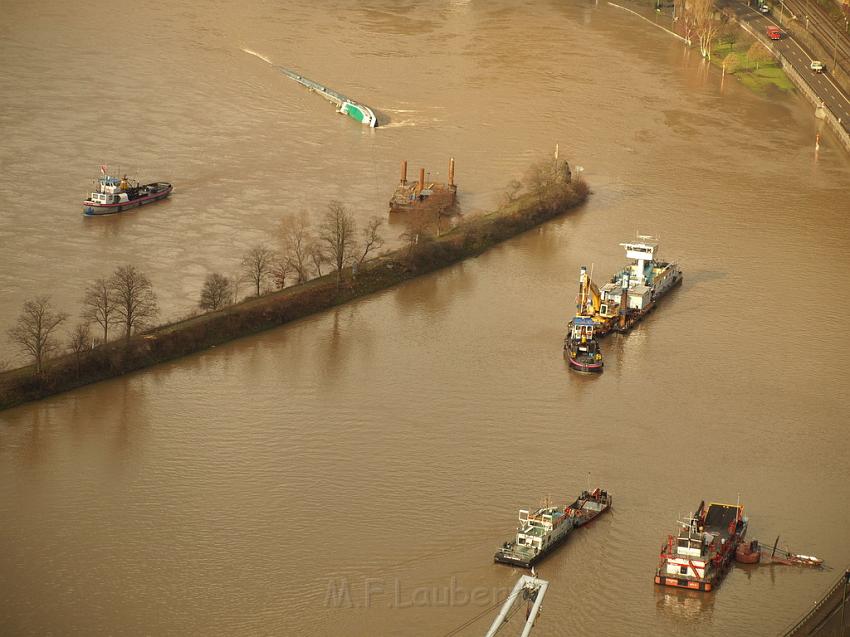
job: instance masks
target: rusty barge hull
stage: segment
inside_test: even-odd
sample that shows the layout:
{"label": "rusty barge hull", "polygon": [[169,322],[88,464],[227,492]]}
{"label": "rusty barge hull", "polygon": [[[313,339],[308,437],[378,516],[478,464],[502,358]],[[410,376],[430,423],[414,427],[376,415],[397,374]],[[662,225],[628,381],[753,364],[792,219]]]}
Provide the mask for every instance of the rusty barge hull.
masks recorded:
{"label": "rusty barge hull", "polygon": [[454,208],[457,202],[457,186],[454,182],[454,158],[449,161],[448,183],[442,183],[426,181],[424,168],[420,168],[418,181],[412,182],[407,181],[407,161],[402,161],[401,168],[400,182],[389,202],[389,213],[429,212],[435,214],[441,214]]}

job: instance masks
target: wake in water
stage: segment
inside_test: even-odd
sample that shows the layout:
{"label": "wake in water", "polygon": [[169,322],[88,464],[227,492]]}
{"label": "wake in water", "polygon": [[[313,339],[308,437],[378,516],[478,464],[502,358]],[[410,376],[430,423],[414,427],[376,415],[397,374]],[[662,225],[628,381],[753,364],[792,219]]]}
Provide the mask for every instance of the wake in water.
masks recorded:
{"label": "wake in water", "polygon": [[269,64],[273,64],[271,60],[267,57],[250,49],[242,48],[241,50],[246,53],[254,56],[264,61]]}

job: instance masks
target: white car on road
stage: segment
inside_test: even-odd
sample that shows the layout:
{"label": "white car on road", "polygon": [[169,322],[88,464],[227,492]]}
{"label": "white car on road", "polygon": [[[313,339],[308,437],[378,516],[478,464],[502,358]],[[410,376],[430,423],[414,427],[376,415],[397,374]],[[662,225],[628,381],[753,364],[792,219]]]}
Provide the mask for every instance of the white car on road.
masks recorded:
{"label": "white car on road", "polygon": [[822,62],[818,60],[813,60],[810,65],[811,70],[816,73],[822,73],[825,69],[825,68]]}

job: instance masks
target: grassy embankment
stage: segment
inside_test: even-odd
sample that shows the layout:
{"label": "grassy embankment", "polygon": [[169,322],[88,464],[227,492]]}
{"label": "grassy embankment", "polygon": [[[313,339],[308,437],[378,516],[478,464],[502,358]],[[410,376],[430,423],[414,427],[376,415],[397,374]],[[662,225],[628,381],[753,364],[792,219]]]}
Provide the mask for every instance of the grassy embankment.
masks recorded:
{"label": "grassy embankment", "polygon": [[732,74],[747,87],[754,91],[763,93],[774,87],[783,91],[794,91],[794,85],[783,71],[779,62],[772,58],[768,61],[754,61],[749,58],[748,53],[753,42],[749,38],[746,42],[730,44],[726,43],[715,43],[711,59],[712,64],[722,69],[730,54],[734,55],[735,61],[726,74]]}
{"label": "grassy embankment", "polygon": [[39,376],[32,365],[0,373],[0,410],[178,358],[228,341],[287,323],[393,286],[410,279],[482,253],[494,245],[555,217],[583,202],[590,192],[584,181],[577,179],[570,182],[562,181],[537,187],[534,193],[523,194],[488,214],[470,219],[438,237],[420,236],[418,241],[363,263],[354,281],[349,267],[342,272],[342,284],[338,286],[335,272],[289,288],[252,298],[225,308],[159,327],[125,340],[110,342],[80,356],[66,355],[49,361],[44,372]]}
{"label": "grassy embankment", "polygon": [[[710,62],[720,70],[726,65],[726,73],[734,76],[750,89],[759,93],[765,93],[773,87],[786,92],[794,91],[795,87],[783,71],[778,61],[762,46],[756,47],[762,55],[762,59],[756,60],[750,59],[751,48],[756,41],[752,36],[737,25],[733,11],[724,10],[723,24],[712,43]],[[653,0],[649,4],[654,7],[653,13],[664,16],[672,21],[666,27],[681,36],[685,35],[672,20],[671,11],[673,6],[671,2],[665,2],[659,5],[658,0]],[[643,13],[647,13],[647,3],[643,0],[638,0],[634,5],[643,9]],[[735,57],[731,62],[727,59],[731,54]],[[696,44],[696,36],[692,34],[693,40]],[[655,16],[652,21],[657,23]],[[735,35],[730,38],[730,32]]]}

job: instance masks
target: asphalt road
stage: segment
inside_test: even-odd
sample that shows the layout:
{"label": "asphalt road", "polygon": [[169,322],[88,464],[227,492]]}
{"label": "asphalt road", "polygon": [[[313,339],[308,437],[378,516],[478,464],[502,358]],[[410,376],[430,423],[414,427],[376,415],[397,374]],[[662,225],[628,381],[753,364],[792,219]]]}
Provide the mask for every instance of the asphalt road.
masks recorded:
{"label": "asphalt road", "polygon": [[[832,113],[839,119],[844,130],[850,133],[850,98],[838,87],[830,76],[829,68],[823,73],[814,73],[810,68],[813,57],[791,35],[787,35],[783,29],[783,36],[781,40],[771,42],[773,48],[783,56],[804,79]],[[767,26],[777,26],[782,28],[771,16],[759,13],[754,6],[750,7],[745,3],[734,0],[719,2],[717,6],[726,7],[734,11],[737,19],[750,25],[756,33],[765,34]],[[830,60],[820,60],[828,67]]]}

